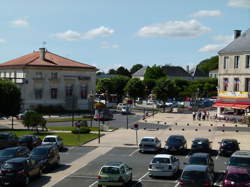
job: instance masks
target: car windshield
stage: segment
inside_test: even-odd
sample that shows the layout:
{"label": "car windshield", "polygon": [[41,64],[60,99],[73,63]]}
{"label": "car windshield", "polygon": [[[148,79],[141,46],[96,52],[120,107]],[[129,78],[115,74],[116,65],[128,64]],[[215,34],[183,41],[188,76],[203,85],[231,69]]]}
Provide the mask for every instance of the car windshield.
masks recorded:
{"label": "car windshield", "polygon": [[140,141],[145,142],[154,142],[154,139],[148,138],[144,138]]}
{"label": "car windshield", "polygon": [[56,139],[53,137],[48,137],[44,139],[44,142],[56,142]]}
{"label": "car windshield", "polygon": [[2,166],[2,168],[7,169],[13,169],[18,170],[23,168],[24,167],[23,163],[17,163],[5,162]]}
{"label": "car windshield", "polygon": [[21,141],[28,141],[32,140],[32,137],[30,136],[23,136],[18,139]]}
{"label": "car windshield", "polygon": [[228,174],[226,178],[228,180],[236,182],[250,182],[250,176],[247,174]]}
{"label": "car windshield", "polygon": [[231,157],[229,161],[229,166],[233,166],[244,167],[250,167],[250,158],[238,157]]}
{"label": "car windshield", "polygon": [[32,150],[31,155],[44,155],[48,154],[48,150],[43,148],[36,148]]}
{"label": "car windshield", "polygon": [[170,163],[170,159],[168,158],[154,158],[152,161],[152,163],[162,163],[166,164]]}
{"label": "car windshield", "polygon": [[0,153],[0,157],[7,157],[11,158],[16,156],[16,150],[1,150]]}
{"label": "car windshield", "polygon": [[182,178],[184,179],[191,180],[195,180],[193,181],[198,180],[202,180],[206,178],[205,172],[199,171],[184,171],[182,175]]}
{"label": "car windshield", "polygon": [[194,141],[193,144],[196,145],[204,145],[209,144],[207,142],[203,141]]}
{"label": "car windshield", "polygon": [[181,144],[182,142],[182,140],[180,138],[176,137],[171,137],[167,140],[167,144]]}
{"label": "car windshield", "polygon": [[104,167],[101,169],[101,173],[106,174],[120,174],[119,169],[120,168],[114,167]]}
{"label": "car windshield", "polygon": [[190,157],[189,162],[189,164],[198,165],[207,165],[207,162],[206,158],[196,157]]}

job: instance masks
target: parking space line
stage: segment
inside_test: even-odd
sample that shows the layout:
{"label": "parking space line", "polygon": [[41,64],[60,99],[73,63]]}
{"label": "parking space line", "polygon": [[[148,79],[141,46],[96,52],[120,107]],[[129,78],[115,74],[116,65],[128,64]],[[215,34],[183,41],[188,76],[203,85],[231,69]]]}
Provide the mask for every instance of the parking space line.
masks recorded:
{"label": "parking space line", "polygon": [[177,187],[179,186],[179,182],[174,186]]}
{"label": "parking space line", "polygon": [[146,173],[141,177],[137,180],[137,182],[131,187],[134,187],[139,183],[141,182],[144,177],[145,177],[150,173],[148,172]]}
{"label": "parking space line", "polygon": [[216,161],[219,157],[219,156],[218,154],[215,159]]}
{"label": "parking space line", "polygon": [[91,187],[98,183],[98,181],[96,181],[90,185],[88,186]]}
{"label": "parking space line", "polygon": [[139,149],[137,149],[134,151],[130,154],[129,153],[129,157],[134,156],[132,155],[139,151]]}

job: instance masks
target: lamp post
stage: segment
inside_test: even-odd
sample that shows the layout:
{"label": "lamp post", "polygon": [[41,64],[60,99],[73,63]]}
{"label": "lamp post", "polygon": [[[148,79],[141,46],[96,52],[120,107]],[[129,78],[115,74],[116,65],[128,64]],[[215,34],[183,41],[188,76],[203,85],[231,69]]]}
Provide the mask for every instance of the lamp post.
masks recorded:
{"label": "lamp post", "polygon": [[100,120],[102,116],[101,115],[101,111],[100,113],[101,109],[105,108],[105,104],[104,104],[100,102],[96,103],[94,106],[95,110],[97,110],[97,112],[95,112],[99,115],[97,116],[98,118],[98,127],[99,125],[98,132],[98,142],[100,145],[100,135],[101,137],[100,130]]}

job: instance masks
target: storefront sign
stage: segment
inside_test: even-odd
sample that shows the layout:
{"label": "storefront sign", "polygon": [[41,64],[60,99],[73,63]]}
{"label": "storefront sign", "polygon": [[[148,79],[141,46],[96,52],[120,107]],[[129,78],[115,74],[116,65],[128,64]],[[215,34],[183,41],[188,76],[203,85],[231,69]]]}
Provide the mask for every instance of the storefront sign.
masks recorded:
{"label": "storefront sign", "polygon": [[218,95],[219,97],[230,98],[249,98],[249,92],[237,92],[223,91],[218,91]]}

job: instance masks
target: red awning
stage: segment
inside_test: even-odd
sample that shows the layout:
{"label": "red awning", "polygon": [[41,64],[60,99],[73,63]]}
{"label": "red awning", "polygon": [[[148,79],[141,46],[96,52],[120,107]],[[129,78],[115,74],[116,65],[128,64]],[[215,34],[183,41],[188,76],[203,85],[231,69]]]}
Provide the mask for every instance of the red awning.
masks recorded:
{"label": "red awning", "polygon": [[228,108],[232,108],[233,106],[233,104],[229,103],[215,103],[214,102],[213,107],[219,107]]}
{"label": "red awning", "polygon": [[245,109],[249,107],[250,105],[237,104],[233,104],[235,105],[231,108],[238,109]]}
{"label": "red awning", "polygon": [[249,107],[250,105],[250,103],[226,103],[216,102],[218,103],[214,103],[213,106],[214,107],[221,107],[226,108],[241,109],[245,109]]}

